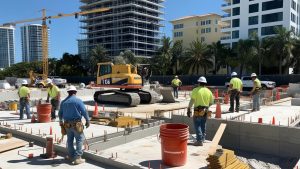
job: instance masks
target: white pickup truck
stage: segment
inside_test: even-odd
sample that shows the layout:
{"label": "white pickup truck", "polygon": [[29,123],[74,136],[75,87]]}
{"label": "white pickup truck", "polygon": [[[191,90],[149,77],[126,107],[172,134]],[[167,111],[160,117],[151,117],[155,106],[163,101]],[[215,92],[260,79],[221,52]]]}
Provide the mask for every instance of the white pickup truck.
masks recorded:
{"label": "white pickup truck", "polygon": [[[243,88],[253,88],[253,82],[251,77],[249,76],[243,76],[241,79],[243,84]],[[265,89],[272,89],[276,87],[276,83],[273,81],[261,81],[262,88]],[[231,78],[227,78],[229,79],[226,79],[225,85],[227,89],[229,87],[229,83]]]}

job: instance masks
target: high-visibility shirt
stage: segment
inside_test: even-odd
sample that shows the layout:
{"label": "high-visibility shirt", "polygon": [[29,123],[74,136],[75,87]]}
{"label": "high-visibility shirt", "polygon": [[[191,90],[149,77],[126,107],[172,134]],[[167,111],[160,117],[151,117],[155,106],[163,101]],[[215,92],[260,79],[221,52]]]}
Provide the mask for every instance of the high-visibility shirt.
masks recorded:
{"label": "high-visibility shirt", "polygon": [[51,89],[50,86],[47,90],[48,93],[51,99],[56,98],[59,92],[60,92],[59,88],[55,85],[53,85]]}
{"label": "high-visibility shirt", "polygon": [[30,92],[29,88],[25,86],[22,86],[20,87],[18,92],[20,97],[22,98],[23,97],[28,97],[28,95]]}
{"label": "high-visibility shirt", "polygon": [[232,89],[235,90],[235,89],[239,91],[240,91],[243,84],[241,80],[239,78],[235,77],[230,80],[230,84],[232,85]]}
{"label": "high-visibility shirt", "polygon": [[181,85],[182,82],[178,79],[173,79],[171,83],[173,84],[171,85],[177,87]]}
{"label": "high-visibility shirt", "polygon": [[209,107],[211,103],[212,105],[213,103],[213,95],[212,93],[208,88],[204,87],[198,87],[194,89],[193,90],[191,96],[191,97],[194,101],[194,107],[202,106]]}
{"label": "high-visibility shirt", "polygon": [[260,89],[262,87],[261,84],[260,80],[257,78],[254,80],[254,83],[255,89]]}

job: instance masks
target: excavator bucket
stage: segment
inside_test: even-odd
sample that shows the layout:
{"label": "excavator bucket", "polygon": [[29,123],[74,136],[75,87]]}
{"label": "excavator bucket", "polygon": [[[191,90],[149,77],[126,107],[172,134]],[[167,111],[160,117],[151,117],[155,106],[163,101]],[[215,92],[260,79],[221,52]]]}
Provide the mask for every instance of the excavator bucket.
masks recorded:
{"label": "excavator bucket", "polygon": [[164,103],[175,103],[175,99],[173,95],[173,89],[170,87],[165,87],[163,88],[162,89],[161,87],[160,92],[163,98],[162,101]]}

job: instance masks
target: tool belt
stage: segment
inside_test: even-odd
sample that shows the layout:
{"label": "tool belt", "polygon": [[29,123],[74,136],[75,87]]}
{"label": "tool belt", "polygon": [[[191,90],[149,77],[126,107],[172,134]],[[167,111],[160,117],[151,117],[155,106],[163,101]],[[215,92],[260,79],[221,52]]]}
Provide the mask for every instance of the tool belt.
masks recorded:
{"label": "tool belt", "polygon": [[63,125],[65,129],[74,128],[78,133],[82,133],[84,128],[83,123],[80,121],[68,121],[64,122],[64,125]]}
{"label": "tool belt", "polygon": [[208,110],[208,107],[201,106],[197,106],[199,107],[194,108],[194,117],[211,117],[212,112]]}

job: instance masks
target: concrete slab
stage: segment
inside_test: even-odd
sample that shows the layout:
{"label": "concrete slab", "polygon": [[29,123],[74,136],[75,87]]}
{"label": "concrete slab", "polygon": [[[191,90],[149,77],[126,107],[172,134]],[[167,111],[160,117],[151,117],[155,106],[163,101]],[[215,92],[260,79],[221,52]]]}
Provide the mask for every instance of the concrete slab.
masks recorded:
{"label": "concrete slab", "polygon": [[300,106],[300,98],[292,98],[291,103],[292,106]]}

